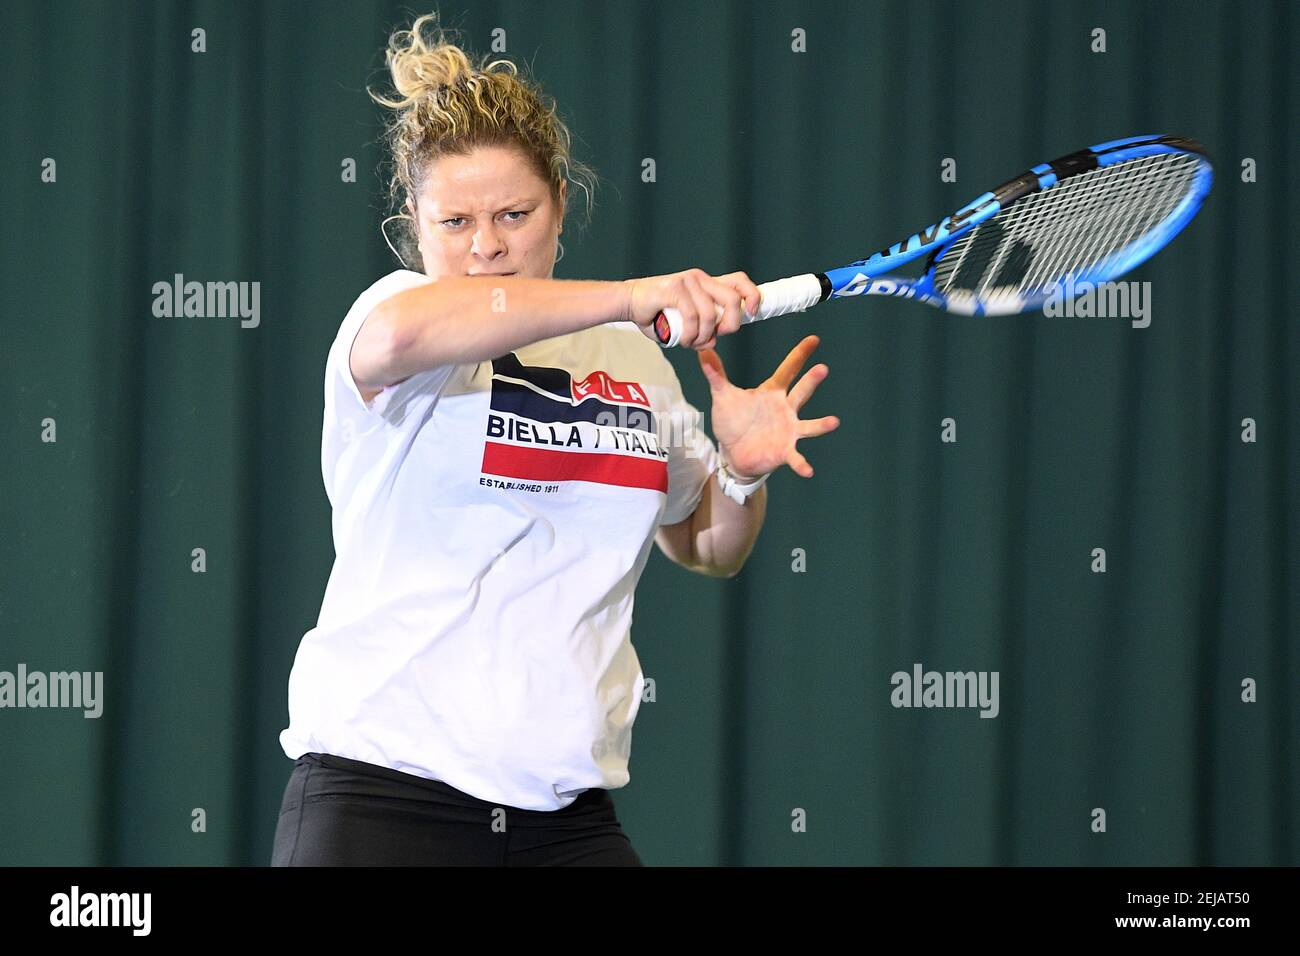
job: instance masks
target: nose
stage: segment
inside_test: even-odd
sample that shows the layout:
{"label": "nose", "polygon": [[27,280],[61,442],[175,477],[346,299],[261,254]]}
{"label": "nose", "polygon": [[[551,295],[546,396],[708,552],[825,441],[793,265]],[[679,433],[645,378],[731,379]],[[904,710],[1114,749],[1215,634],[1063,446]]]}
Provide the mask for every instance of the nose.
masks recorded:
{"label": "nose", "polygon": [[506,250],[494,225],[488,224],[478,228],[475,234],[473,245],[473,250],[475,254],[484,259],[489,260],[496,258]]}

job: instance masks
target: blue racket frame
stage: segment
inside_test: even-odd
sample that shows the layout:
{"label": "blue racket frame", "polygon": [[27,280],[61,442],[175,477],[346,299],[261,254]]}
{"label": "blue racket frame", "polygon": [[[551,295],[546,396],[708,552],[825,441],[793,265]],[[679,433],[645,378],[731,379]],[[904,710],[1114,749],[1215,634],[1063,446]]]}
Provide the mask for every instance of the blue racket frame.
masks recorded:
{"label": "blue racket frame", "polygon": [[[1198,212],[1214,181],[1211,164],[1200,144],[1180,136],[1148,135],[1109,141],[1035,167],[979,197],[926,230],[858,262],[823,273],[830,290],[824,298],[844,298],[873,294],[913,298],[954,313],[980,315],[1013,314],[1039,308],[1063,286],[1080,287],[1113,279],[1140,265],[1171,241]],[[1038,294],[1009,300],[1005,297],[991,304],[975,296],[951,297],[939,291],[934,284],[935,268],[954,242],[1022,197],[1048,189],[1071,176],[1124,161],[1169,153],[1193,154],[1199,159],[1191,190],[1165,220],[1139,240],[1082,273],[1068,275]],[[932,255],[922,275],[918,279],[890,278],[886,275],[926,254]]]}

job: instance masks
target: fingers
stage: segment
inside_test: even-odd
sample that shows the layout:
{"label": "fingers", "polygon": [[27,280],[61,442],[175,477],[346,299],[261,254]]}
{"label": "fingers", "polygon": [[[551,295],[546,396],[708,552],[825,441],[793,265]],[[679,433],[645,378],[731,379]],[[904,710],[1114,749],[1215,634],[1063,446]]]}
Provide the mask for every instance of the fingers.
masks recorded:
{"label": "fingers", "polygon": [[685,284],[696,312],[697,326],[694,337],[690,339],[683,337],[683,343],[697,349],[704,347],[706,343],[712,339],[718,323],[717,309],[714,300],[704,286],[704,282],[708,277],[699,270],[693,270],[685,276]]}
{"label": "fingers", "polygon": [[761,304],[761,293],[757,286],[744,271],[738,271],[718,277],[719,280],[737,291],[742,298],[744,310],[751,315],[757,314]]}
{"label": "fingers", "polygon": [[816,437],[834,430],[841,424],[837,416],[825,416],[819,419],[799,420],[798,439]]}
{"label": "fingers", "polygon": [[769,378],[767,382],[784,390],[788,389],[795,376],[800,370],[816,348],[820,341],[819,337],[815,335],[808,335],[796,345]]}
{"label": "fingers", "polygon": [[792,408],[797,411],[807,402],[817,388],[829,375],[829,367],[824,363],[820,363],[809,370],[788,394],[789,400]]}
{"label": "fingers", "polygon": [[730,386],[721,357],[715,350],[701,348],[697,354],[704,375],[709,384],[711,392],[715,393]]}
{"label": "fingers", "polygon": [[789,455],[786,460],[787,465],[794,471],[802,477],[807,478],[811,478],[814,473],[812,466],[808,463],[807,459],[796,449],[792,448]]}
{"label": "fingers", "polygon": [[694,346],[697,349],[714,348],[718,336],[734,333],[742,324],[743,301],[740,293],[730,285],[699,270],[693,270],[691,285],[697,290],[696,299],[702,315],[708,314],[702,302],[708,301],[708,308],[712,309],[713,325],[701,319]]}
{"label": "fingers", "polygon": [[687,274],[681,273],[667,278],[673,307],[677,309],[681,317],[682,327],[678,345],[689,346],[694,342],[697,336],[699,322],[697,305],[690,289]]}
{"label": "fingers", "polygon": [[744,305],[741,292],[736,289],[733,280],[729,282],[724,278],[716,278],[705,275],[701,279],[701,283],[710,294],[721,309],[721,314],[717,331],[719,335],[731,334],[739,329],[743,320],[742,309]]}
{"label": "fingers", "polygon": [[693,336],[689,338],[684,334],[681,342],[697,349],[715,348],[718,337],[736,332],[744,322],[744,311],[756,312],[761,300],[761,294],[754,283],[743,273],[733,273],[720,277],[714,277],[699,269],[692,269],[683,274],[684,285],[689,292],[696,314],[697,325]]}
{"label": "fingers", "polygon": [[682,329],[679,344],[699,350],[714,348],[720,336],[735,333],[744,323],[747,313],[756,315],[761,303],[761,291],[744,272],[734,272],[716,278],[697,268],[659,278],[661,287],[682,317]]}

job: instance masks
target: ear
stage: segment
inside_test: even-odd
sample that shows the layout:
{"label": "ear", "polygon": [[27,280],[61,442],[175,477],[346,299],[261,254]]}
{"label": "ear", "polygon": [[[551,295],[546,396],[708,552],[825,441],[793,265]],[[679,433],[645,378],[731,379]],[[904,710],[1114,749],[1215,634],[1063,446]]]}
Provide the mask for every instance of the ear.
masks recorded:
{"label": "ear", "polygon": [[559,188],[559,208],[558,212],[559,218],[559,227],[556,234],[562,233],[564,216],[565,200],[567,193],[567,180],[561,180]]}
{"label": "ear", "polygon": [[416,218],[416,209],[412,198],[408,195],[405,206],[407,212],[413,219]]}

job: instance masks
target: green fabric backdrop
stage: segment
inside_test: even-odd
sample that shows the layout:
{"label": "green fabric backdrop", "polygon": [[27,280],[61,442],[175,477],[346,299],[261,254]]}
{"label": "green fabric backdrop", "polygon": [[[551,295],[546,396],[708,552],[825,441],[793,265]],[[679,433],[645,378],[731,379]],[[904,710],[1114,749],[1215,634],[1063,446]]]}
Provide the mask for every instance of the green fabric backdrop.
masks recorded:
{"label": "green fabric backdrop", "polygon": [[[926,225],[1027,166],[1096,142],[1144,132],[1182,133],[1207,144],[1217,180],[1205,210],[1168,250],[1130,277],[1152,282],[1154,317],[1144,330],[1121,319],[965,318],[886,298],[841,302],[743,331],[719,346],[733,381],[755,386],[804,333],[819,333],[830,376],[803,414],[841,416],[839,431],[800,444],[818,473],[807,481],[784,469],[770,480],[769,518],[744,572],[729,581],[689,575],[655,552],[638,592],[633,639],[657,694],[637,719],[629,785],[614,795],[625,828],[647,864],[1291,864],[1300,863],[1297,674],[1297,283],[1285,231],[1295,223],[1296,3],[767,2],[487,3],[440,8],[479,52],[504,28],[510,57],[530,65],[573,127],[578,153],[605,177],[591,229],[567,231],[557,278],[622,278],[696,267],[769,279],[853,260]],[[103,671],[105,712],[0,709],[0,864],[265,864],[290,763],[279,748],[289,669],[301,634],[314,624],[333,554],[319,455],[324,355],[352,298],[396,263],[381,239],[380,111],[363,90],[380,84],[385,37],[424,8],[382,3],[21,3],[0,5],[4,94],[4,444],[0,669]],[[929,669],[1000,672],[1000,713],[891,707],[891,674],[919,662]],[[261,282],[261,320],[153,317],[151,286],[178,273],[192,279]],[[708,392],[691,351],[673,353],[687,395],[708,413]],[[1091,52],[1093,27],[1106,29],[1107,53]],[[207,53],[190,52],[193,28],[206,30]],[[942,159],[957,160],[957,182],[940,181]],[[946,417],[957,420],[957,443],[939,441]],[[1095,547],[1106,548],[1107,573],[1090,571]],[[656,159],[657,182],[641,182],[643,158]],[[1257,421],[1258,441],[1242,442],[1242,418]],[[1245,678],[1258,681],[1258,702],[1240,700]],[[806,29],[807,52],[791,52],[793,29]],[[206,573],[191,571],[193,548],[206,549]],[[57,160],[57,182],[41,181],[44,158]],[[359,181],[340,181],[350,156]]]}

